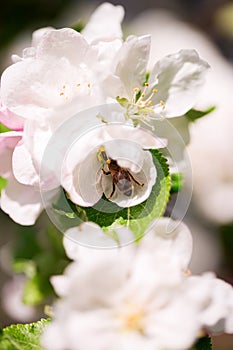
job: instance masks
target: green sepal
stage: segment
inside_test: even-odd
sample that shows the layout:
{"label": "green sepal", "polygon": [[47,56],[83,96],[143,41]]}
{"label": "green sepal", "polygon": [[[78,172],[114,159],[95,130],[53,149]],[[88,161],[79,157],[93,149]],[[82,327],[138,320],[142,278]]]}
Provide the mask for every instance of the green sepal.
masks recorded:
{"label": "green sepal", "polygon": [[203,111],[198,110],[194,109],[190,109],[185,115],[187,119],[188,118],[189,121],[194,122],[198,119],[199,119],[213,112],[216,108],[217,107],[213,106]]}
{"label": "green sepal", "polygon": [[42,320],[29,324],[22,324],[12,325],[0,330],[0,349],[3,350],[43,350],[43,349],[40,343],[40,339],[45,327],[50,323],[50,319],[40,319]]}
{"label": "green sepal", "polygon": [[7,183],[7,179],[4,179],[4,178],[0,176],[0,194],[1,196],[1,191],[6,187]]}
{"label": "green sepal", "polygon": [[122,97],[122,98],[118,96],[116,98],[117,101],[122,107],[127,108],[129,105],[130,104],[127,98]]}
{"label": "green sepal", "polygon": [[0,133],[2,133],[11,131],[13,131],[1,123],[0,124]]}

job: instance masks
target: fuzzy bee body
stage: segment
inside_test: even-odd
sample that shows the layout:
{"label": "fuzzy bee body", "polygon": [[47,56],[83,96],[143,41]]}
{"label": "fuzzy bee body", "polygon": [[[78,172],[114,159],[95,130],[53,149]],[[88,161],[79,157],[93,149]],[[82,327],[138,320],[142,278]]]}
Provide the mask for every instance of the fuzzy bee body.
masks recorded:
{"label": "fuzzy bee body", "polygon": [[140,184],[127,169],[122,167],[118,165],[116,160],[107,157],[106,153],[103,148],[101,148],[99,154],[99,158],[103,163],[107,165],[108,169],[108,171],[106,171],[103,166],[102,170],[105,175],[111,175],[112,177],[112,183],[113,187],[111,195],[107,198],[110,199],[114,195],[116,188],[123,194],[128,197],[130,197],[133,193],[134,188],[133,183],[133,182],[137,184],[137,185],[141,187],[145,184]]}

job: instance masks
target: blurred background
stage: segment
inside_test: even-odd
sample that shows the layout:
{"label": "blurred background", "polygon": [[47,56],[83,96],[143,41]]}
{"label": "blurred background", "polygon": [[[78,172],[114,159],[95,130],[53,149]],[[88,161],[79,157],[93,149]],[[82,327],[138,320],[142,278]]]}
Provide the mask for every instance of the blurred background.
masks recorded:
{"label": "blurred background", "polygon": [[[150,66],[165,55],[186,48],[195,48],[203,59],[207,60],[211,66],[211,71],[196,107],[201,109],[216,105],[216,112],[191,125],[191,140],[188,150],[193,170],[193,196],[190,207],[184,219],[192,231],[194,240],[194,251],[191,267],[193,274],[211,270],[228,282],[233,283],[233,132],[233,104],[232,100],[233,84],[233,1],[225,0],[146,0],[137,2],[132,0],[110,2],[123,5],[127,13],[123,26],[125,35],[134,34],[152,34],[152,45]],[[25,284],[25,277],[19,274],[26,269],[29,277],[31,272],[29,262],[36,253],[40,270],[44,270],[42,250],[51,258],[51,247],[52,245],[54,262],[59,256],[61,263],[60,270],[67,263],[60,248],[54,246],[53,234],[50,230],[48,241],[44,228],[49,224],[46,215],[42,215],[35,228],[20,227],[11,221],[4,213],[0,212],[0,236],[1,252],[0,257],[2,306],[0,312],[1,327],[16,322],[26,322],[38,319],[43,314],[42,301],[45,294],[47,303],[52,298],[50,287],[42,280],[36,282],[40,292],[35,291],[35,303],[27,299],[28,305],[37,305],[25,307],[21,304],[22,289]],[[54,0],[9,0],[1,5],[0,20],[0,69],[1,73],[10,63],[11,54],[20,54],[23,48],[30,46],[31,33],[42,26],[66,27],[85,24],[90,14],[102,1]],[[233,350],[233,336],[225,335],[213,337],[214,350]],[[12,275],[12,247],[21,264],[15,264],[14,271],[19,272],[17,278]],[[27,265],[22,266],[23,253],[26,248],[27,254]],[[185,185],[190,188],[191,182]],[[62,236],[58,234],[60,241]],[[59,269],[53,272],[59,273]]]}

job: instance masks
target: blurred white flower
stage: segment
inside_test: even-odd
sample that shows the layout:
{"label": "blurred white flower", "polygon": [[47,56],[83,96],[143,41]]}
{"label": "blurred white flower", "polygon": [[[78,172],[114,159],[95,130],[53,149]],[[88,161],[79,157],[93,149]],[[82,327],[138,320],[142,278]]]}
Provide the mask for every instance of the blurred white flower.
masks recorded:
{"label": "blurred white flower", "polygon": [[149,67],[153,67],[155,61],[173,51],[179,50],[183,48],[191,49],[195,49],[209,62],[211,69],[208,74],[207,80],[197,101],[195,107],[198,109],[204,109],[214,105],[217,107],[215,111],[209,115],[199,120],[191,126],[191,142],[188,149],[191,157],[193,168],[194,190],[194,200],[201,215],[217,224],[221,224],[231,222],[233,218],[233,209],[232,205],[233,189],[233,160],[232,156],[233,150],[232,134],[233,126],[232,111],[233,107],[231,93],[233,89],[233,70],[231,65],[225,60],[217,49],[204,34],[179,20],[168,13],[157,11],[150,11],[141,15],[132,23],[131,31],[139,35],[151,33],[151,49],[149,63]]}
{"label": "blurred white flower", "polygon": [[192,240],[191,235],[187,227],[168,218],[162,218],[157,221],[152,229],[138,244],[119,249],[105,251],[89,249],[77,245],[68,237],[64,237],[64,246],[69,257],[75,260],[66,270],[63,276],[54,276],[51,281],[60,299],[54,306],[54,319],[45,331],[42,337],[42,345],[49,350],[88,350],[94,347],[100,350],[115,349],[184,350],[192,346],[201,332],[207,330],[212,333],[221,332],[233,333],[233,320],[232,316],[233,298],[233,288],[228,284],[216,278],[211,273],[200,276],[191,276],[187,267],[191,257],[192,247]]}
{"label": "blurred white flower", "polygon": [[23,296],[23,289],[25,285],[25,277],[19,275],[14,277],[5,283],[1,292],[1,302],[4,309],[7,314],[15,320],[21,322],[31,322],[36,320],[41,312],[38,308],[31,306],[25,305],[22,300]]}
{"label": "blurred white flower", "polygon": [[[64,298],[54,306],[55,318],[44,334],[42,342],[46,349],[89,349],[95,347],[100,350],[109,348],[118,349],[185,349],[192,345],[200,328],[198,310],[199,305],[190,303],[189,299],[185,297],[185,293],[179,293],[189,260],[191,256],[192,242],[190,232],[184,224],[178,225],[169,219],[159,219],[149,234],[143,238],[139,245],[133,245],[117,250],[106,251],[90,250],[77,246],[77,261],[70,265],[63,276],[53,276],[52,282],[58,295]],[[70,256],[75,257],[74,243],[66,238],[65,246]],[[172,225],[176,225],[176,229],[172,230]]]}

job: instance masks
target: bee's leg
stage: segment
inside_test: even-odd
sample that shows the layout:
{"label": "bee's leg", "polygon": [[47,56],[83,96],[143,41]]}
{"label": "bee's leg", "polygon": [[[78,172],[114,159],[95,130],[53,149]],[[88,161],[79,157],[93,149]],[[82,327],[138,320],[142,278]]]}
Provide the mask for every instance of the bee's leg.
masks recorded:
{"label": "bee's leg", "polygon": [[130,177],[135,183],[141,187],[145,186],[144,185],[144,183],[142,183],[142,184],[137,181],[129,171],[128,173]]}
{"label": "bee's leg", "polygon": [[111,199],[115,192],[115,185],[113,181],[112,185],[113,183],[113,187],[111,195],[107,198],[110,199]]}
{"label": "bee's leg", "polygon": [[111,173],[112,172],[108,171],[107,172],[102,168],[103,173],[106,175],[110,175]]}

